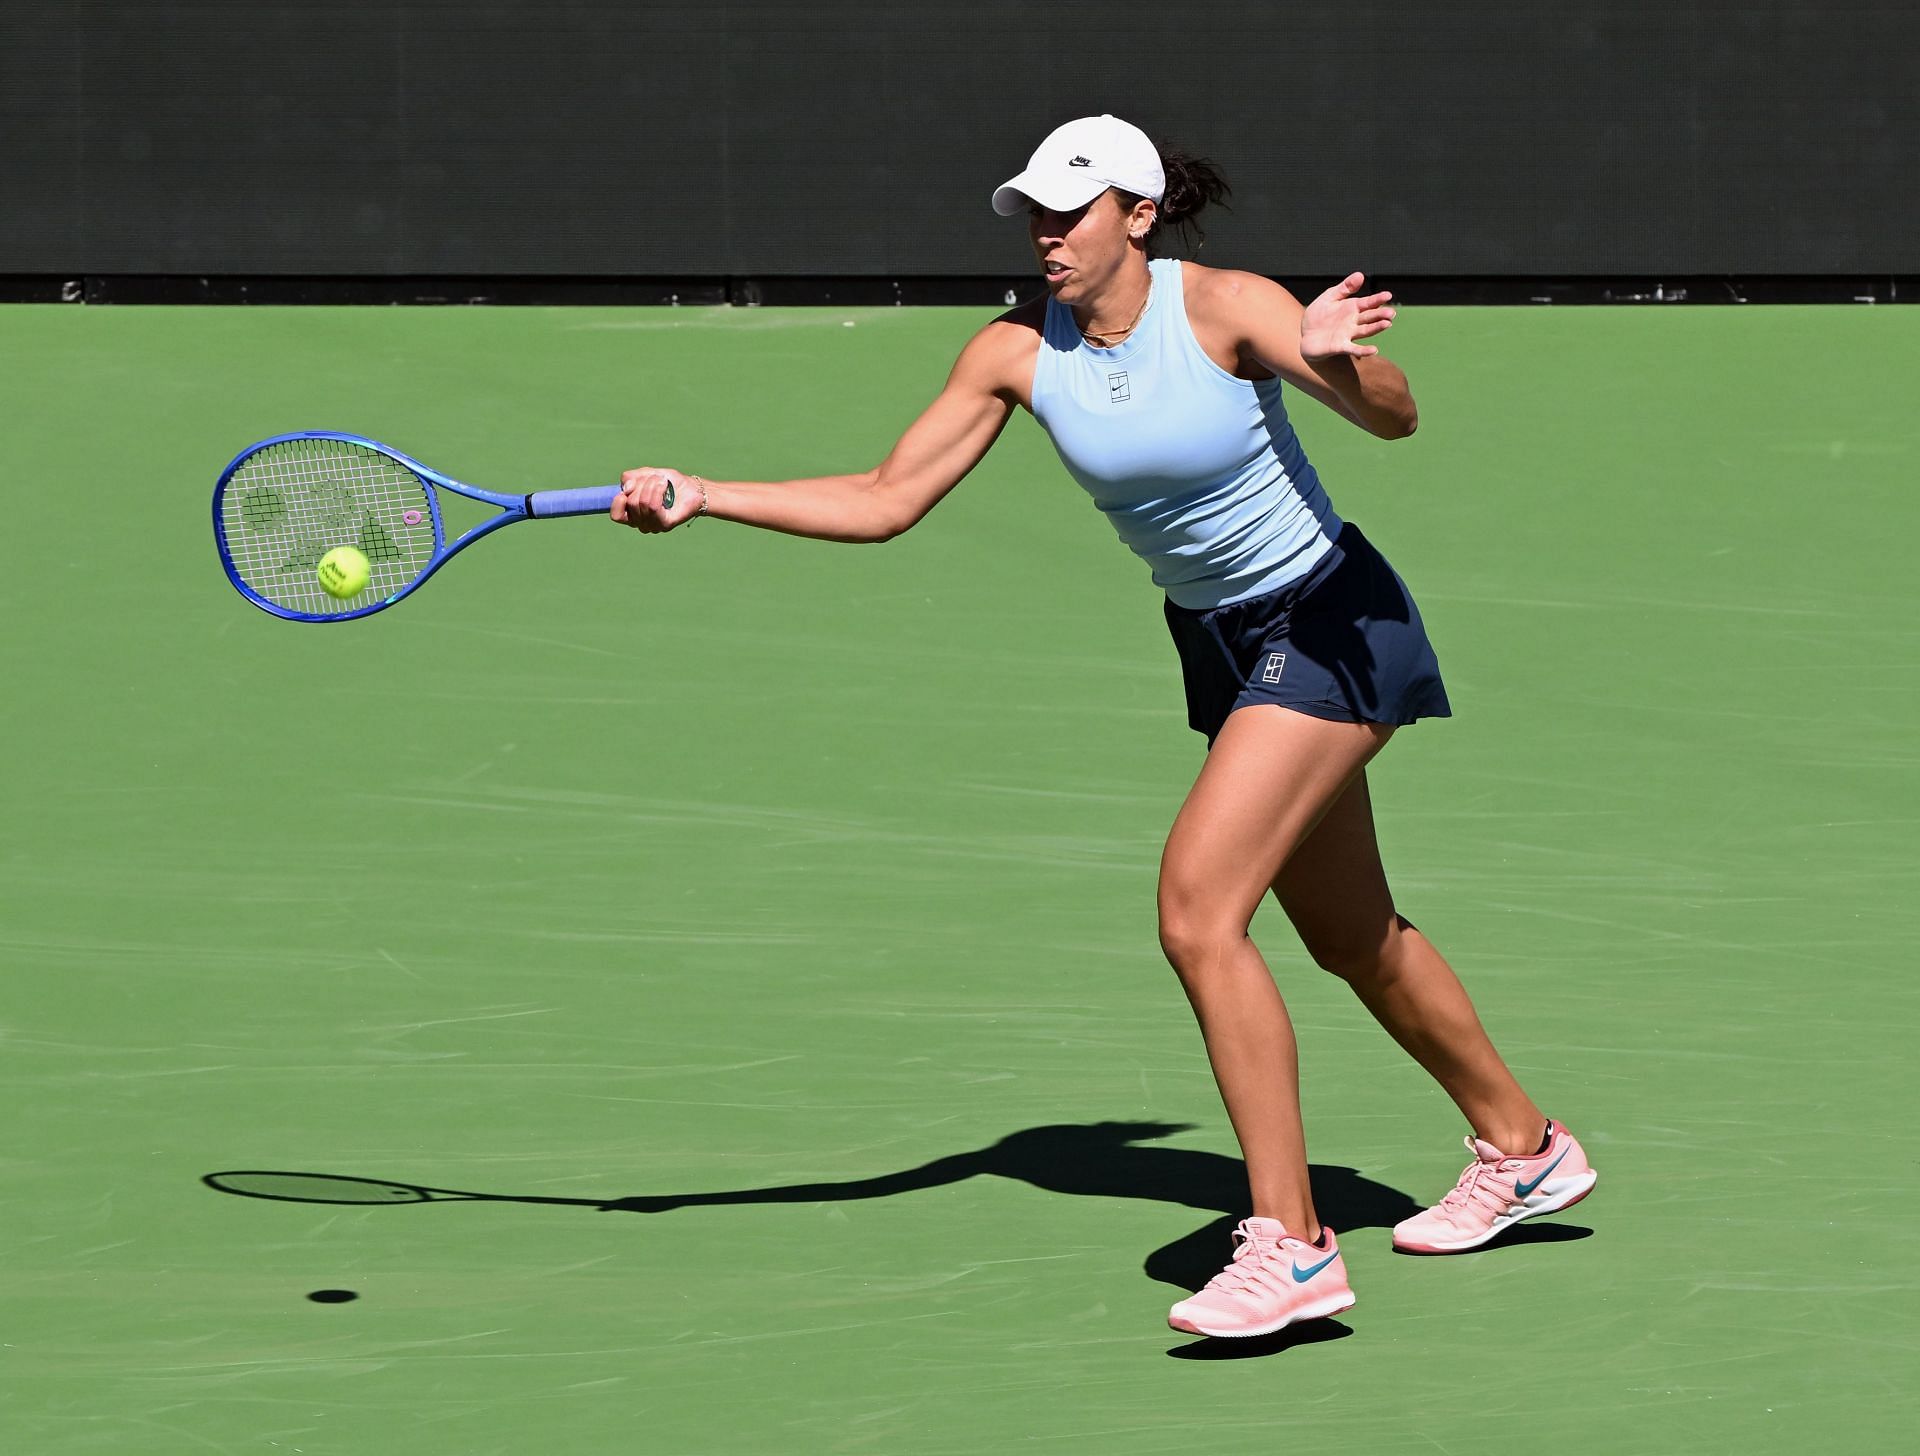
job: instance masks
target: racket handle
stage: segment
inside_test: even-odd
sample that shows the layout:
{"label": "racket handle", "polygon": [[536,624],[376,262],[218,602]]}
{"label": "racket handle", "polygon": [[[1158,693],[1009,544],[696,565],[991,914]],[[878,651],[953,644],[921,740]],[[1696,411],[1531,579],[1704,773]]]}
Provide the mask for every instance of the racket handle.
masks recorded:
{"label": "racket handle", "polygon": [[619,492],[619,486],[542,491],[526,496],[526,512],[536,519],[606,513]]}

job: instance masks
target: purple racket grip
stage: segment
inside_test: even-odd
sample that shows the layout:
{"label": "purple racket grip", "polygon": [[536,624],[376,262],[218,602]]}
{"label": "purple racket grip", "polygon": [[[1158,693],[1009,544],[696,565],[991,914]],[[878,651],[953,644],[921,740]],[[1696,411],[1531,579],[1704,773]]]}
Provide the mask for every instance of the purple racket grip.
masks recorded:
{"label": "purple racket grip", "polygon": [[606,513],[621,489],[615,486],[542,491],[530,494],[526,499],[527,514],[535,518],[551,518]]}

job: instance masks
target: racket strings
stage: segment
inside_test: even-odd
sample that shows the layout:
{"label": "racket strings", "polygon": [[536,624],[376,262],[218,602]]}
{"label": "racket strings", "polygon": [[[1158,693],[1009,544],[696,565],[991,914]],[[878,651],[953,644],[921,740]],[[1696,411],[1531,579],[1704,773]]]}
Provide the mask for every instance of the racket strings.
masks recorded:
{"label": "racket strings", "polygon": [[[349,441],[302,439],[267,445],[247,458],[225,481],[220,518],[221,536],[238,577],[251,591],[278,606],[312,616],[335,616],[359,610],[408,585],[428,566],[438,545],[431,488],[415,474],[380,452]],[[331,597],[319,584],[316,568],[327,551],[340,546],[355,547],[368,557],[371,575],[366,590],[348,600]]]}

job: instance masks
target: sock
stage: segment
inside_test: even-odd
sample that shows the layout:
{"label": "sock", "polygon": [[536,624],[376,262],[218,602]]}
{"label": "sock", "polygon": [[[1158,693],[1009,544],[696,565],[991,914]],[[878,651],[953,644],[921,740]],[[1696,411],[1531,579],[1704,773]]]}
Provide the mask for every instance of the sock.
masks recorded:
{"label": "sock", "polygon": [[1543,1139],[1540,1146],[1532,1156],[1537,1157],[1543,1155],[1551,1145],[1552,1139],[1552,1124],[1550,1120],[1543,1135]]}

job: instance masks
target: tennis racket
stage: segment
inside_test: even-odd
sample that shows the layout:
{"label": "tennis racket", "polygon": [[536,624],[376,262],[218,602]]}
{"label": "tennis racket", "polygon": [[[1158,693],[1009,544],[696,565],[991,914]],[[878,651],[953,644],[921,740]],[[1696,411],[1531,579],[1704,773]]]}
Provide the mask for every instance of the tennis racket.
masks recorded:
{"label": "tennis racket", "polygon": [[391,1181],[312,1173],[242,1170],[207,1174],[201,1180],[218,1191],[252,1198],[290,1202],[359,1205],[390,1205],[453,1201],[504,1201],[520,1203],[557,1204],[603,1208],[606,1200],[558,1197],[496,1195],[433,1188]]}
{"label": "tennis racket", "polygon": [[[271,437],[245,448],[223,471],[213,493],[212,517],[221,563],[241,595],[271,614],[299,622],[338,622],[364,617],[393,605],[412,593],[458,552],[501,527],[525,520],[606,513],[620,488],[610,486],[510,495],[484,490],[450,478],[379,442],[343,432],[309,431]],[[355,547],[367,557],[371,570],[368,585],[354,597],[339,600],[321,588],[316,568],[329,549]],[[497,507],[497,512],[448,543],[440,502],[441,490]]]}

